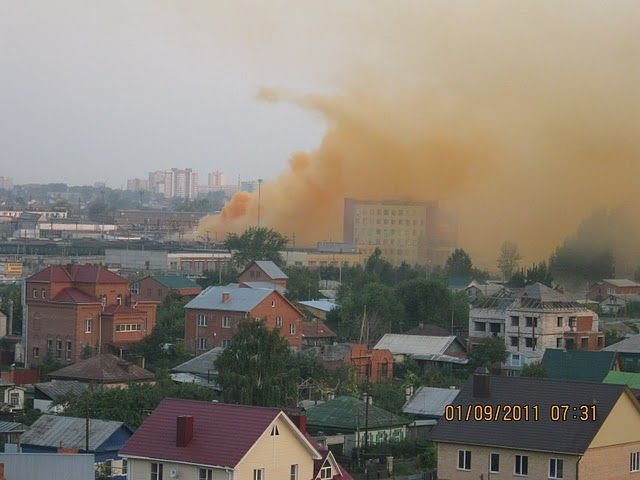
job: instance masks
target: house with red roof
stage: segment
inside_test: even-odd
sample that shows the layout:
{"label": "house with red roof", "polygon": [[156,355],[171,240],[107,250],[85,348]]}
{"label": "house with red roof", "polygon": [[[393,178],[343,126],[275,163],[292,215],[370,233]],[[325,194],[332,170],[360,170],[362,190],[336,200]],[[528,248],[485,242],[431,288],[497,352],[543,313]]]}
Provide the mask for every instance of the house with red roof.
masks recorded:
{"label": "house with red roof", "polygon": [[290,417],[277,408],[248,406],[165,398],[121,449],[120,456],[128,460],[128,480],[159,480],[169,478],[187,478],[213,480],[230,478],[256,480],[276,479],[307,480],[324,479],[347,480],[352,478],[335,460],[329,452],[321,450],[304,430],[304,416]]}
{"label": "house with red roof", "polygon": [[88,348],[93,351],[104,352],[108,351],[119,352],[151,333],[156,321],[157,301],[131,301],[128,279],[116,274],[101,266],[76,264],[64,266],[54,265],[47,267],[26,279],[27,331],[26,364],[38,364],[48,352],[60,363],[72,363],[81,359],[83,351]]}

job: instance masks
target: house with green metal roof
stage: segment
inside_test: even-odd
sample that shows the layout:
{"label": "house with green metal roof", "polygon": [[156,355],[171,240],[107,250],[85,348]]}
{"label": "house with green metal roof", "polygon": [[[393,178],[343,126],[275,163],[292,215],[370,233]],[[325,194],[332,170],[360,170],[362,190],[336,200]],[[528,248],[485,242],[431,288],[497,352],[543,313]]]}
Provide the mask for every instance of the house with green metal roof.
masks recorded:
{"label": "house with green metal roof", "polygon": [[602,383],[611,384],[620,384],[628,386],[631,390],[640,390],[640,373],[630,372],[610,371]]}
{"label": "house with green metal roof", "polygon": [[175,275],[157,275],[147,277],[137,282],[132,283],[130,289],[133,294],[140,299],[151,300],[162,302],[171,293],[176,293],[181,296],[190,297],[196,297],[203,289],[193,280],[185,276]]}
{"label": "house with green metal roof", "polygon": [[362,447],[364,445],[365,435],[367,435],[369,445],[391,442],[398,442],[406,438],[406,427],[410,420],[394,414],[375,405],[371,396],[368,404],[363,400],[348,396],[340,396],[331,400],[307,408],[307,429],[318,440],[326,442],[328,437],[332,437],[336,443],[342,442],[344,446],[344,453],[349,454],[352,448]]}
{"label": "house with green metal roof", "polygon": [[546,348],[541,365],[546,372],[549,378],[566,380],[570,380],[601,383],[610,372],[619,369],[617,364],[615,352],[601,351],[597,352],[582,350],[572,350],[552,349]]}

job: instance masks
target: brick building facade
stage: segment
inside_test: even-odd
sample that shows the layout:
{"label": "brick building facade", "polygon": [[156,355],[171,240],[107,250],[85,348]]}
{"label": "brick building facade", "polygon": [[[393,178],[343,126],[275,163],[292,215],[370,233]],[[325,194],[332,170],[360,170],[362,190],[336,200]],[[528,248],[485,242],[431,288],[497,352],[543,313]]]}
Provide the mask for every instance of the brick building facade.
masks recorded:
{"label": "brick building facade", "polygon": [[72,363],[80,360],[85,348],[102,351],[111,350],[116,351],[140,340],[150,333],[155,325],[157,303],[150,301],[131,303],[128,280],[100,266],[88,265],[48,266],[26,279],[27,329],[26,364],[39,364],[48,352],[59,362]]}

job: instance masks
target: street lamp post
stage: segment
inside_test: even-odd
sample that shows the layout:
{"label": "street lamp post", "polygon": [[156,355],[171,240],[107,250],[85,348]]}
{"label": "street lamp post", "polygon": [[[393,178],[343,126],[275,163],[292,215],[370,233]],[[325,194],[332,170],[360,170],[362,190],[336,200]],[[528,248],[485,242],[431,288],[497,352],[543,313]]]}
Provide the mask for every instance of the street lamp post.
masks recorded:
{"label": "street lamp post", "polygon": [[258,179],[258,205],[257,224],[258,228],[260,228],[260,219],[261,199],[261,187],[262,179]]}

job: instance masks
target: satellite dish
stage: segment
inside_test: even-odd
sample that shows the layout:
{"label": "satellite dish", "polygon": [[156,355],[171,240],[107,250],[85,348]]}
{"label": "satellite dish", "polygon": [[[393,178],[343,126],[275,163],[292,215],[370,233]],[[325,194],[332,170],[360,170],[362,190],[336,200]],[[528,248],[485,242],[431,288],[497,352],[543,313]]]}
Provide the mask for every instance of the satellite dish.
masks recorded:
{"label": "satellite dish", "polygon": [[178,478],[178,471],[175,469],[171,469],[169,473],[169,476],[172,478]]}

